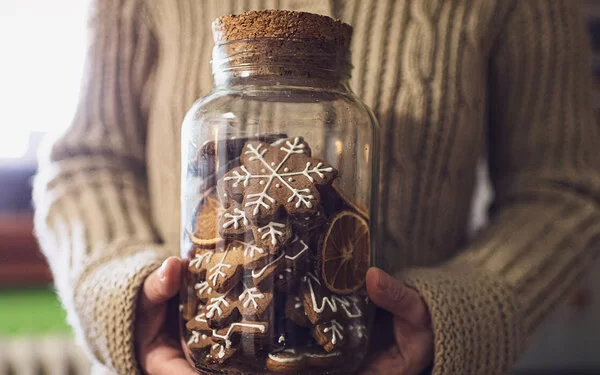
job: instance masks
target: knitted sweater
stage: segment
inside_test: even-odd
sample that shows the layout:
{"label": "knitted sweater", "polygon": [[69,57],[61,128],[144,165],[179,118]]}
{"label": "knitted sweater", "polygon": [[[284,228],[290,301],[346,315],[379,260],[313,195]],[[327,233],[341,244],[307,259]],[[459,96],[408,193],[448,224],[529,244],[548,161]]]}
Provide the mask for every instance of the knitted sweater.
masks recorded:
{"label": "knitted sweater", "polygon": [[[122,375],[138,373],[134,347],[134,323],[137,293],[144,278],[168,255],[179,254],[180,125],[189,106],[212,88],[210,22],[220,15],[260,8],[282,8],[308,11],[337,17],[355,26],[352,47],[353,77],[350,86],[373,110],[381,126],[383,170],[380,251],[403,279],[421,293],[431,312],[435,346],[434,374],[501,374],[512,368],[528,337],[591,263],[600,246],[600,129],[592,117],[587,39],[576,0],[380,0],[376,1],[266,0],[155,0],[97,0],[91,22],[92,38],[81,102],[71,127],[46,149],[35,185],[36,231],[55,276],[57,289],[81,341],[98,362]],[[477,161],[481,158],[487,158],[495,193],[489,225],[471,241],[466,237]]]}

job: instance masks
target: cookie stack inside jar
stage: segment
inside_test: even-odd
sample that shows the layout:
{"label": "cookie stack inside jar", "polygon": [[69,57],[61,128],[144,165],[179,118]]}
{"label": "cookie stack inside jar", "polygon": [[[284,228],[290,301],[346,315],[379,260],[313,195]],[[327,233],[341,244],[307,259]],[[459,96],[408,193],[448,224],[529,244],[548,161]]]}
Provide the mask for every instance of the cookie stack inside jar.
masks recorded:
{"label": "cookie stack inside jar", "polygon": [[[245,364],[250,369],[267,369],[273,372],[291,372],[320,367],[331,367],[367,344],[367,301],[364,283],[369,261],[370,236],[366,211],[350,201],[336,186],[337,170],[326,161],[312,156],[310,147],[301,137],[269,136],[206,143],[200,150],[198,164],[209,177],[206,181],[188,233],[192,248],[190,252],[187,277],[188,298],[182,306],[185,328],[185,343],[192,356],[208,366],[218,367],[228,363]],[[228,163],[219,169],[213,159],[217,148],[227,151]]]}

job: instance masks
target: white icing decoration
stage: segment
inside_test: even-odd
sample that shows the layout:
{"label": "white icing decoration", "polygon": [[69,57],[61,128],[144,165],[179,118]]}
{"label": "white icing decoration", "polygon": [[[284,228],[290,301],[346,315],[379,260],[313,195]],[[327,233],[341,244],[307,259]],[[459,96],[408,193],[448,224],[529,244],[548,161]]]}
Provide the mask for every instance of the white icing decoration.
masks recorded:
{"label": "white icing decoration", "polygon": [[209,263],[213,253],[209,251],[206,252],[197,254],[196,254],[194,258],[190,261],[189,265],[198,269],[201,267],[203,262],[207,264]]}
{"label": "white icing decoration", "polygon": [[285,336],[282,333],[278,339],[278,343],[281,344],[286,342]]}
{"label": "white icing decoration", "polygon": [[276,186],[276,188],[280,188],[281,186],[282,185],[278,183],[274,186]]}
{"label": "white icing decoration", "polygon": [[201,337],[204,341],[205,340],[209,337],[205,334],[202,334]]}
{"label": "white icing decoration", "polygon": [[303,306],[300,298],[296,296],[295,299],[296,303],[295,301],[294,308],[297,309],[298,309],[302,307]]}
{"label": "white icing decoration", "polygon": [[275,162],[271,162],[270,164],[271,166],[275,166],[277,164]]}
{"label": "white icing decoration", "polygon": [[221,345],[219,352],[217,355],[218,358],[223,358],[225,355],[225,348]]}
{"label": "white icing decoration", "polygon": [[338,341],[339,338],[339,340],[343,340],[344,336],[343,335],[343,329],[342,325],[335,320],[333,320],[328,323],[329,324],[326,328],[322,329],[325,334],[331,332],[331,340],[330,338],[331,343],[335,345]]}
{"label": "white icing decoration", "polygon": [[182,312],[184,308],[183,304],[179,304],[178,308],[179,312]]}
{"label": "white icing decoration", "polygon": [[260,180],[259,183],[260,185],[264,185],[265,183],[265,181],[264,180]]}
{"label": "white icing decoration", "polygon": [[[293,142],[285,141],[285,145],[281,146],[280,150],[286,153],[279,165],[270,164],[264,159],[264,155],[268,150],[263,148],[263,144],[254,145],[250,144],[246,144],[247,150],[243,154],[250,155],[248,161],[259,160],[266,168],[259,169],[261,174],[253,174],[244,166],[240,167],[241,173],[237,170],[232,171],[232,176],[223,177],[225,181],[233,181],[232,187],[238,187],[241,182],[245,188],[251,179],[266,179],[262,192],[253,194],[247,194],[245,207],[253,207],[253,214],[257,215],[261,208],[267,209],[271,208],[270,204],[276,203],[275,199],[266,193],[275,179],[281,182],[291,193],[287,201],[290,202],[296,201],[295,207],[299,208],[303,205],[308,208],[313,208],[314,195],[310,194],[311,190],[309,188],[301,189],[296,189],[288,183],[296,181],[291,176],[303,176],[308,177],[309,181],[314,182],[314,175],[324,178],[324,172],[333,172],[333,167],[323,167],[322,161],[312,168],[309,161],[303,171],[292,171],[287,167],[283,168],[283,173],[279,172],[281,168],[293,154],[301,154],[305,153],[305,144],[300,142],[300,138],[296,137]],[[260,180],[262,185],[263,180]]]}
{"label": "white icing decoration", "polygon": [[257,300],[260,299],[264,299],[265,295],[259,292],[259,291],[256,287],[246,288],[239,297],[239,301],[242,301],[243,308],[248,308],[251,302],[256,310],[259,306]]}
{"label": "white icing decoration", "polygon": [[222,268],[232,268],[232,265],[224,263],[226,257],[227,257],[229,250],[228,250],[223,253],[223,256],[219,263],[217,264],[209,270],[209,275],[208,280],[214,285],[212,286],[216,286],[218,282],[220,277],[224,278],[227,276],[225,272],[222,271]]}
{"label": "white icing decoration", "polygon": [[224,213],[223,217],[230,220],[224,222],[222,226],[225,230],[226,229],[232,226],[236,229],[240,229],[240,222],[245,226],[249,225],[249,220],[248,220],[244,211],[238,208],[234,208],[233,213]]}
{"label": "white icing decoration", "polygon": [[262,234],[260,239],[264,240],[270,237],[270,241],[273,246],[277,245],[278,241],[277,237],[282,237],[284,233],[277,228],[282,229],[286,227],[285,224],[274,222],[269,222],[266,226],[258,228],[258,233]]}
{"label": "white icing decoration", "polygon": [[346,314],[350,318],[357,318],[362,316],[362,312],[358,306],[356,296],[352,299],[343,296],[331,295],[330,297],[324,296],[320,302],[321,304],[319,305],[314,292],[313,281],[318,285],[321,286],[320,282],[312,273],[307,273],[303,280],[308,284],[311,297],[313,311],[317,313],[322,313],[325,309],[327,305],[332,312],[338,312],[338,305]]}

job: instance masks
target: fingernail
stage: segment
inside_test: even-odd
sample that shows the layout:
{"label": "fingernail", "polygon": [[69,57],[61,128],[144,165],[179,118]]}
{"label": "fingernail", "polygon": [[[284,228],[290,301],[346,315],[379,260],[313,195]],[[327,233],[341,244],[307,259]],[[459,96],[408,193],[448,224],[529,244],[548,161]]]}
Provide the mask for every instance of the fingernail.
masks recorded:
{"label": "fingernail", "polygon": [[384,290],[388,289],[389,285],[390,285],[387,274],[383,271],[379,269],[377,271],[377,286],[380,290]]}
{"label": "fingernail", "polygon": [[169,260],[165,260],[162,264],[158,270],[158,274],[160,281],[165,281],[166,277],[165,270],[166,272],[167,262]]}

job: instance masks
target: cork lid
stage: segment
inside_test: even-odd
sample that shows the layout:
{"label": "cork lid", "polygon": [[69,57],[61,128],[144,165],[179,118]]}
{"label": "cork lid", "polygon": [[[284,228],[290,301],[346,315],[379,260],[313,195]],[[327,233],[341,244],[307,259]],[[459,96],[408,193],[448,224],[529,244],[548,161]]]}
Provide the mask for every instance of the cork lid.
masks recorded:
{"label": "cork lid", "polygon": [[216,44],[234,40],[262,38],[314,39],[322,41],[332,41],[340,44],[344,47],[349,47],[353,27],[338,20],[325,16],[311,13],[283,10],[256,10],[237,15],[228,15],[217,18],[212,24],[214,40]]}

